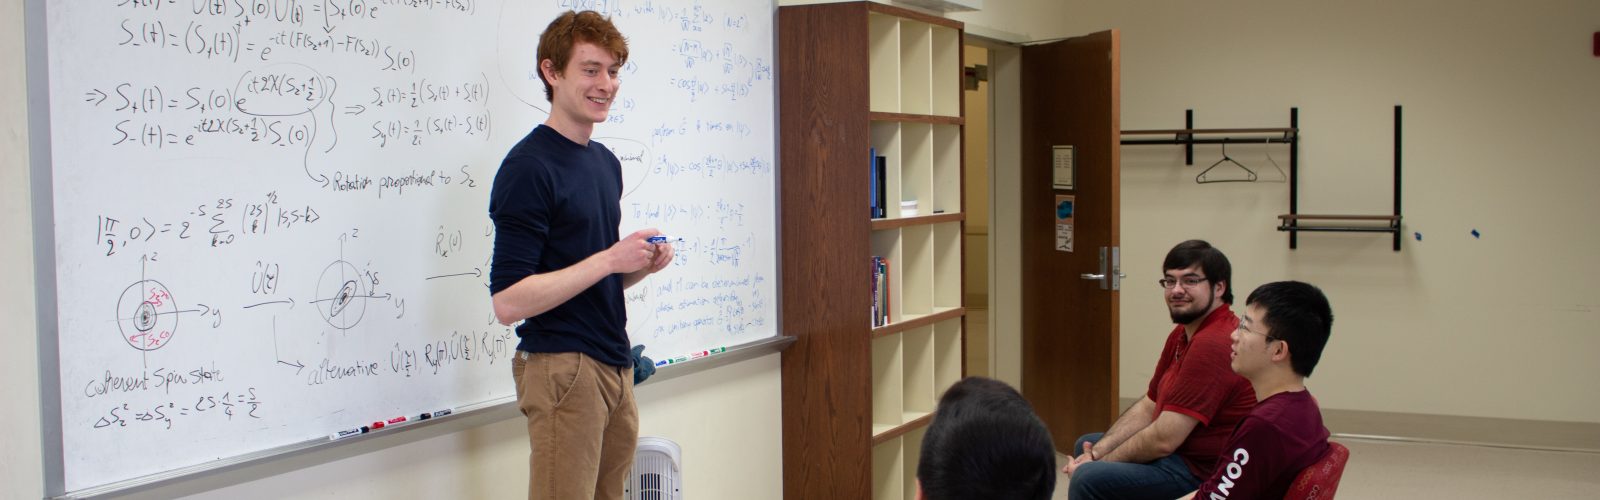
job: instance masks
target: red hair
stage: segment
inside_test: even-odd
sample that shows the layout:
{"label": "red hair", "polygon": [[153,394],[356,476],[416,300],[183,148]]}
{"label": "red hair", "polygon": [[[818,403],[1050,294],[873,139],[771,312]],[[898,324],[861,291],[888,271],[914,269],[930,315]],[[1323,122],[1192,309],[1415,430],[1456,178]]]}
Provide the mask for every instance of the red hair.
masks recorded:
{"label": "red hair", "polygon": [[541,35],[537,55],[541,68],[537,73],[544,84],[547,101],[552,99],[552,88],[542,72],[542,62],[546,60],[552,61],[555,73],[560,75],[569,62],[575,45],[579,43],[590,43],[610,52],[617,60],[618,65],[625,63],[629,53],[626,39],[609,19],[594,11],[587,10],[579,12],[569,10],[552,21]]}

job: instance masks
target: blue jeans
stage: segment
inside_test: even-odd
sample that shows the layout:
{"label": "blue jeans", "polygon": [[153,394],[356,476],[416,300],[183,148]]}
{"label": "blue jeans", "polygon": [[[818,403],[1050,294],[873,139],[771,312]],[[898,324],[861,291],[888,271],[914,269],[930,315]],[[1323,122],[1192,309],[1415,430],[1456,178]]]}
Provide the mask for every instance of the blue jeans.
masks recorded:
{"label": "blue jeans", "polygon": [[[1170,500],[1196,490],[1200,481],[1192,475],[1184,461],[1174,453],[1146,464],[1096,461],[1087,463],[1077,468],[1070,478],[1068,499],[1075,500],[1122,499],[1155,499]],[[1085,443],[1099,442],[1104,433],[1090,433],[1079,438],[1074,447],[1074,456],[1081,454]]]}

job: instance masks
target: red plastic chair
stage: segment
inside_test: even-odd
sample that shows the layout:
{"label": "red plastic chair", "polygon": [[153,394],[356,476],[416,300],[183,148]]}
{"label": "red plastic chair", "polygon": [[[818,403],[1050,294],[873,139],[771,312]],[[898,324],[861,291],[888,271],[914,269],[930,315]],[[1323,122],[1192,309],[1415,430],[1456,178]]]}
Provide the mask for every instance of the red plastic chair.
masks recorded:
{"label": "red plastic chair", "polygon": [[1349,456],[1349,450],[1338,442],[1329,441],[1329,450],[1325,456],[1299,473],[1285,496],[1285,500],[1328,500],[1333,499]]}

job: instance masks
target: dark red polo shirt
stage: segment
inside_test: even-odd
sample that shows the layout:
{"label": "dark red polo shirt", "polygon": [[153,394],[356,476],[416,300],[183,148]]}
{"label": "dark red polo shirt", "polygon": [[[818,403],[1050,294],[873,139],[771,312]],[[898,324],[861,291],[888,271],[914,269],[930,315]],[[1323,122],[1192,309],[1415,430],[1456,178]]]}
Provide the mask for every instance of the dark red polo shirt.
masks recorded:
{"label": "dark red polo shirt", "polygon": [[1169,335],[1146,394],[1156,405],[1156,416],[1165,411],[1173,411],[1195,418],[1200,422],[1176,451],[1196,478],[1209,478],[1215,469],[1217,460],[1234,428],[1250,411],[1256,402],[1253,389],[1248,381],[1231,371],[1231,335],[1239,323],[1238,317],[1226,306],[1218,308],[1206,317],[1192,339],[1186,339],[1182,325],[1177,325]]}

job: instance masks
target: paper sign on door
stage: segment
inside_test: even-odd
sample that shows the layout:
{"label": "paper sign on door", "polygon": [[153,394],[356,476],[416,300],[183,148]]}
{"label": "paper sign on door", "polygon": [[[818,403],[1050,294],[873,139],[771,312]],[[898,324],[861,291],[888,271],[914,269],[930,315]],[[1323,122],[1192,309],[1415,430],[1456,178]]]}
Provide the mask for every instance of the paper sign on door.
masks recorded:
{"label": "paper sign on door", "polygon": [[1056,250],[1071,253],[1074,246],[1074,196],[1066,195],[1056,195]]}

